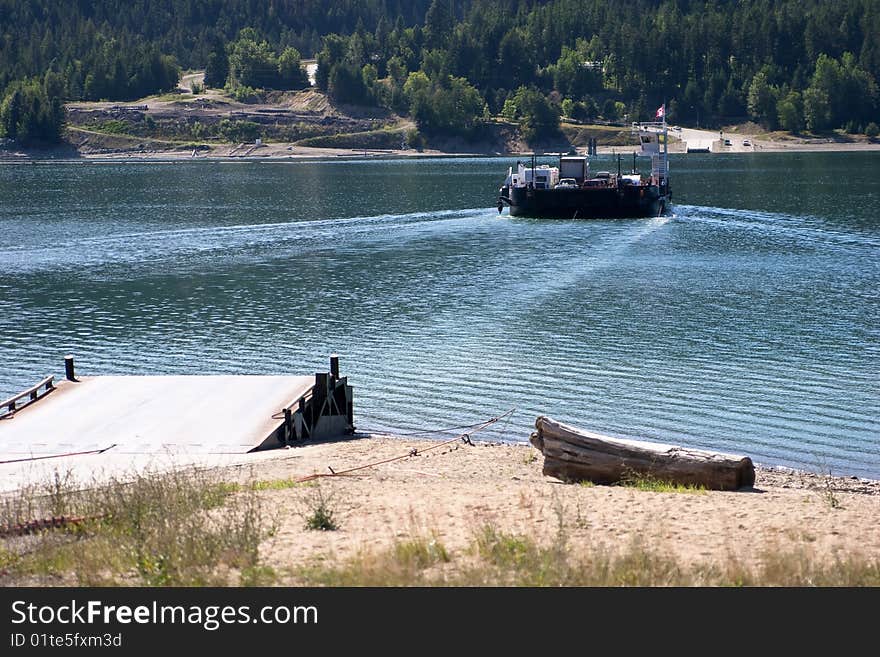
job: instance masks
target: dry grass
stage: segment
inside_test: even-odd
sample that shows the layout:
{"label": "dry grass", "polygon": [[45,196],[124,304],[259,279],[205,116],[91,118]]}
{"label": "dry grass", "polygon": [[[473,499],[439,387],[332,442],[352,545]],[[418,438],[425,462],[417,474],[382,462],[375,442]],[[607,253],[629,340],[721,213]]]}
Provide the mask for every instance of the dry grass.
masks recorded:
{"label": "dry grass", "polygon": [[446,566],[451,560],[450,554],[436,534],[424,534],[414,533],[408,539],[396,542],[386,551],[376,553],[361,551],[352,559],[339,563],[323,563],[316,560],[312,564],[290,570],[286,583],[314,586],[394,586],[435,586],[447,584]]}
{"label": "dry grass", "polygon": [[[230,483],[202,471],[180,470],[168,474],[150,475],[83,488],[60,473],[44,485],[31,487],[0,500],[0,526],[54,516],[86,516],[88,520],[57,530],[0,539],[0,585],[96,585],[103,586],[258,585],[269,584],[343,586],[880,586],[880,558],[841,554],[827,559],[805,547],[790,551],[770,550],[745,564],[733,555],[710,563],[684,562],[669,555],[660,543],[647,543],[644,539],[610,547],[596,540],[569,539],[569,528],[584,529],[580,507],[567,509],[554,497],[555,527],[544,542],[528,534],[507,532],[488,522],[474,527],[468,543],[453,551],[444,546],[442,531],[418,526],[414,519],[408,535],[383,549],[362,550],[352,558],[318,557],[306,566],[294,564],[277,571],[261,558],[261,548],[274,531],[260,507],[275,508],[273,492],[302,487],[292,479]],[[342,511],[347,519],[358,509],[334,496],[335,489],[309,484],[297,496],[305,522],[321,513],[334,523]],[[639,489],[668,491],[650,481]]]}
{"label": "dry grass", "polygon": [[82,489],[60,474],[48,486],[27,488],[3,500],[0,509],[0,525],[10,525],[40,518],[64,516],[86,517],[84,521],[31,535],[7,537],[0,542],[0,583],[8,585],[22,584],[187,586],[198,585],[252,584],[264,582],[268,573],[259,562],[259,545],[271,532],[260,510],[254,491],[248,488],[241,491],[202,472],[184,469],[161,475],[143,474],[129,481],[115,481]]}
{"label": "dry grass", "polygon": [[527,536],[504,533],[487,524],[478,530],[469,549],[459,554],[449,554],[436,537],[415,536],[384,551],[373,553],[360,552],[354,559],[343,562],[316,563],[290,572],[286,580],[297,585],[338,586],[515,586],[538,587],[627,586],[647,587],[668,586],[771,586],[779,587],[826,586],[880,586],[880,561],[855,557],[838,559],[828,564],[821,564],[804,552],[767,552],[760,566],[748,569],[732,558],[722,566],[678,563],[655,548],[636,542],[617,552],[598,546],[572,548],[561,534],[549,545],[541,546]]}

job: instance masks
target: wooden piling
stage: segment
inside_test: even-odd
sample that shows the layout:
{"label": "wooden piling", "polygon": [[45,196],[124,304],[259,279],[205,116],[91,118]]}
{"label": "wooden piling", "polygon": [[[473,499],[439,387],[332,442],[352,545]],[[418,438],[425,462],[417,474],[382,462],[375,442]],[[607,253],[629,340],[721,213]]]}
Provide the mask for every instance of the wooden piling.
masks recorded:
{"label": "wooden piling", "polygon": [[319,418],[323,413],[325,403],[328,396],[329,388],[329,373],[324,372],[320,372],[315,374],[315,384],[312,395],[313,411],[313,424],[317,424]]}
{"label": "wooden piling", "polygon": [[74,358],[72,355],[67,355],[64,357],[65,365],[65,371],[66,379],[70,381],[76,381],[75,375]]}
{"label": "wooden piling", "polygon": [[284,409],[284,428],[283,432],[284,438],[284,443],[292,442],[295,438],[294,431],[294,426],[292,418],[292,412],[289,407]]}

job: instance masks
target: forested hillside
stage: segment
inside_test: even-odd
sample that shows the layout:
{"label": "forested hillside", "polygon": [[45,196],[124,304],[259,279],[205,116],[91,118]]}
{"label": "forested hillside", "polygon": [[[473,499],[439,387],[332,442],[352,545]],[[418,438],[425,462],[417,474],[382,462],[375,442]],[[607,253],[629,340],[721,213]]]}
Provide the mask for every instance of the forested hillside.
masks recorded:
{"label": "forested hillside", "polygon": [[[618,121],[648,118],[665,101],[672,121],[708,126],[750,118],[771,129],[818,132],[839,128],[859,133],[878,121],[880,61],[880,0],[632,0],[622,3],[594,0],[19,0],[0,0],[0,130],[10,137],[38,136],[57,111],[57,100],[90,99],[126,100],[174,88],[181,68],[209,68],[208,83],[231,88],[298,88],[304,84],[299,57],[319,56],[318,86],[339,102],[380,105],[412,116],[424,132],[472,134],[486,117],[499,114],[519,122],[525,137],[536,139],[555,130],[561,113],[573,119]],[[32,113],[45,120],[24,121]],[[58,130],[44,136],[51,141]]]}

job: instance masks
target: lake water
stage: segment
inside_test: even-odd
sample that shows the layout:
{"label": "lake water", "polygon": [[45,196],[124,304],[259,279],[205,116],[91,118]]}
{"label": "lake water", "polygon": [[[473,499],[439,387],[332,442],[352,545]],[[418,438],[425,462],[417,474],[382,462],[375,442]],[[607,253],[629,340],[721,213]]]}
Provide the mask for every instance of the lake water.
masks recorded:
{"label": "lake water", "polygon": [[[880,153],[820,154],[689,155],[672,158],[674,213],[650,220],[569,221],[511,218],[494,210],[497,189],[514,158],[392,161],[375,159],[311,162],[58,163],[0,166],[0,399],[16,393],[50,373],[63,377],[63,355],[75,354],[80,374],[307,373],[327,369],[327,355],[337,351],[354,387],[357,429],[410,432],[472,424],[515,408],[513,417],[476,437],[526,441],[539,413],[607,434],[746,453],[759,462],[880,478]],[[597,168],[616,168],[610,157]]]}

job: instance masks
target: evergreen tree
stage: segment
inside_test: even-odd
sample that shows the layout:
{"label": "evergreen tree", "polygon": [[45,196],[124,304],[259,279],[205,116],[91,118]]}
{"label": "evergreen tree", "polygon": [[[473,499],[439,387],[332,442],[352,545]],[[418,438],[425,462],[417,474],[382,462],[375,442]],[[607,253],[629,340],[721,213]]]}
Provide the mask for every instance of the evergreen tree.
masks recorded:
{"label": "evergreen tree", "polygon": [[226,48],[221,41],[217,40],[214,45],[208,57],[205,70],[204,82],[206,86],[216,88],[222,88],[226,84],[229,74],[229,63]]}
{"label": "evergreen tree", "polygon": [[[662,0],[633,0],[626,11],[611,10],[607,0],[373,0],[359,4],[348,0],[284,0],[267,4],[248,0],[153,0],[149,2],[26,0],[0,0],[0,24],[16,26],[0,37],[0,89],[29,78],[43,78],[48,70],[59,74],[63,98],[125,100],[175,88],[180,64],[206,70],[206,85],[221,86],[228,82],[266,88],[298,88],[303,79],[288,48],[308,56],[318,52],[317,87],[327,91],[335,66],[347,67],[336,76],[336,88],[363,85],[353,95],[401,109],[410,105],[403,88],[410,73],[422,69],[439,88],[449,90],[448,78],[462,78],[497,112],[503,108],[511,90],[524,86],[577,103],[589,95],[602,106],[607,119],[621,104],[631,112],[666,101],[682,121],[714,126],[747,114],[769,127],[799,124],[796,94],[800,94],[801,124],[815,129],[858,128],[876,120],[880,109],[877,82],[880,71],[880,14],[876,0]],[[253,28],[251,36],[239,44],[242,29]],[[364,75],[364,66],[375,67],[376,79]],[[234,72],[229,70],[236,45]]]}
{"label": "evergreen tree", "polygon": [[65,118],[64,108],[60,96],[48,96],[45,83],[32,79],[13,83],[7,90],[0,104],[0,131],[4,136],[24,145],[52,145],[61,141]]}
{"label": "evergreen tree", "polygon": [[335,100],[342,103],[363,104],[368,103],[370,99],[370,93],[364,82],[361,70],[352,64],[344,62],[332,66],[328,87],[328,95]]}
{"label": "evergreen tree", "polygon": [[425,35],[428,46],[434,48],[443,48],[448,46],[448,42],[453,30],[455,21],[451,3],[451,0],[433,0],[426,16],[425,23]]}

